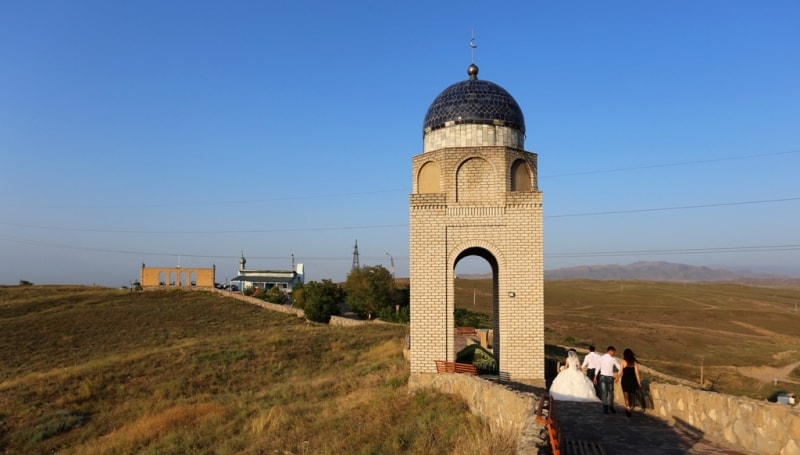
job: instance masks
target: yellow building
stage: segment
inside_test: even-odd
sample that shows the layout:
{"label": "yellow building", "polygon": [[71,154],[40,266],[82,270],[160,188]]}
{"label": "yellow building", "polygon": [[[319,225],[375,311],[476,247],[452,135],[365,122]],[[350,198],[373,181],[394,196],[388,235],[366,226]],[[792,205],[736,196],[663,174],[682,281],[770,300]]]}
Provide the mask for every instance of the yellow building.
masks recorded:
{"label": "yellow building", "polygon": [[147,267],[142,263],[140,275],[140,283],[142,287],[173,286],[194,286],[206,288],[215,288],[215,265],[209,268],[161,267]]}

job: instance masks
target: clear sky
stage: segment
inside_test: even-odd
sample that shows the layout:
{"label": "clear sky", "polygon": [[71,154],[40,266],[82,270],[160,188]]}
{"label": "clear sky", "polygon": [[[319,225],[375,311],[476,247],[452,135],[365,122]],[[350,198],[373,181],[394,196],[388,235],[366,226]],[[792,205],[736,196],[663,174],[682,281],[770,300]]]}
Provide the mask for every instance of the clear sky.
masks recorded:
{"label": "clear sky", "polygon": [[137,280],[141,263],[153,266],[217,267],[218,282],[235,276],[241,251],[252,268],[289,269],[292,255],[306,267],[307,279],[343,280],[351,265],[354,242],[357,238],[361,265],[396,264],[396,276],[408,276],[408,198],[411,186],[411,157],[422,152],[422,121],[431,101],[448,85],[465,79],[471,61],[469,39],[474,30],[479,77],[499,84],[514,96],[527,118],[526,150],[539,154],[540,189],[544,192],[545,268],[657,260],[707,266],[800,268],[800,1],[460,1],[456,2],[198,1],[62,1],[4,0],[0,6],[0,283],[77,283],[119,286]]}

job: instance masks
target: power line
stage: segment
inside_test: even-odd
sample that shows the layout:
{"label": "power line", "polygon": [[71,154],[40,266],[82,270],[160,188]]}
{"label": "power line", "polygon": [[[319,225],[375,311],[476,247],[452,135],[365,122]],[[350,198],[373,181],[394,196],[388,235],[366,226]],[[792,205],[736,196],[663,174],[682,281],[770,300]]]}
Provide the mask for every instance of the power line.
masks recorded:
{"label": "power line", "polygon": [[[16,223],[0,222],[0,225],[29,229],[36,229],[73,232],[137,234],[170,235],[185,235],[196,234],[209,235],[232,234],[256,234],[290,232],[334,231],[339,230],[374,229],[408,228],[408,223],[398,224],[368,225],[307,227],[241,230],[177,231],[120,230],[113,229],[75,228],[20,224]],[[798,201],[800,197],[789,197],[784,198],[700,204],[694,205],[618,210],[552,215],[545,215],[544,218],[561,218],[651,212],[681,210],[704,208],[774,203]]]}
{"label": "power line", "polygon": [[[596,251],[545,254],[545,258],[578,258],[620,256],[669,255],[732,253],[775,252],[800,251],[800,244],[786,244],[780,245],[731,246],[723,247],[664,249],[632,250]],[[187,257],[192,258],[219,259],[238,259],[237,255],[210,255],[122,250],[75,246],[0,236],[0,240],[46,247],[68,249],[82,251],[147,256]],[[299,261],[351,261],[353,256],[310,256],[294,255]],[[252,259],[271,260],[284,260],[289,256],[247,256]],[[372,261],[386,260],[384,256],[368,256],[363,258]],[[408,257],[400,256],[394,256],[395,260],[408,260]]]}
{"label": "power line", "polygon": [[595,212],[588,212],[572,214],[552,215],[546,216],[543,218],[554,218],[571,217],[590,216],[614,214],[635,213],[661,211],[678,210],[717,207],[767,203],[784,202],[800,200],[800,197],[793,197],[789,198],[785,198],[762,200],[733,202],[725,203],[715,203],[684,206],[679,206],[655,208],[635,209]]}
{"label": "power line", "polygon": [[156,208],[200,207],[265,204],[270,202],[319,199],[344,198],[350,198],[356,196],[404,192],[408,193],[409,189],[391,189],[367,191],[342,193],[337,193],[317,194],[298,196],[280,196],[264,199],[253,199],[249,200],[237,199],[233,201],[199,202],[163,204],[121,205],[86,205],[78,204],[74,205],[40,206],[44,208],[88,209],[101,209],[105,210],[118,208],[131,209]]}
{"label": "power line", "polygon": [[[140,208],[212,207],[219,206],[264,204],[271,202],[297,200],[326,199],[378,194],[397,193],[410,193],[410,188],[392,189],[339,193],[332,193],[305,195],[281,196],[263,199],[258,199],[229,201],[207,202],[199,202],[172,204],[122,205],[73,205],[43,206],[43,208],[103,209],[125,208],[127,209]],[[677,162],[596,170],[540,176],[540,179],[556,178],[611,173],[639,170],[693,165],[729,161],[771,157],[784,155],[799,154],[800,150],[788,151],[736,156]]]}
{"label": "power line", "polygon": [[266,233],[295,232],[348,230],[363,229],[382,229],[402,227],[408,227],[408,224],[368,225],[321,227],[276,228],[272,229],[236,230],[183,231],[159,231],[137,230],[100,229],[86,228],[75,228],[34,225],[0,222],[0,225],[4,225],[30,229],[54,230],[58,231],[79,232],[104,233],[141,234],[174,235],[207,234],[233,234]]}
{"label": "power line", "polygon": [[658,168],[682,166],[728,161],[767,157],[800,153],[800,149],[794,151],[790,151],[738,156],[699,160],[648,165],[600,170],[588,171],[550,175],[541,177],[542,178],[555,178],[599,174]]}

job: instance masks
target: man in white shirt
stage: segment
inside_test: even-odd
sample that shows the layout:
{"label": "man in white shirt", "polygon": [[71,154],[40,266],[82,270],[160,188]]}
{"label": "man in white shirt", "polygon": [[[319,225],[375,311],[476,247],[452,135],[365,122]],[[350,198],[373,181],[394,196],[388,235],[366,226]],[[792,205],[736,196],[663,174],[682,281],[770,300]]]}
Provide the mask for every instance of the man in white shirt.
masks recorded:
{"label": "man in white shirt", "polygon": [[616,413],[614,407],[614,384],[618,381],[621,370],[620,363],[613,357],[616,351],[614,346],[609,346],[606,353],[600,359],[600,363],[599,370],[595,377],[595,384],[599,383],[601,396],[600,397],[603,404],[603,410],[604,414],[608,414],[610,409],[611,413]]}
{"label": "man in white shirt", "polygon": [[591,345],[593,346],[589,346],[589,353],[585,356],[582,364],[582,368],[587,368],[586,372],[587,376],[595,385],[595,391],[598,397],[600,397],[599,389],[597,384],[595,380],[595,377],[600,367],[600,362],[601,356],[595,352],[595,346]]}

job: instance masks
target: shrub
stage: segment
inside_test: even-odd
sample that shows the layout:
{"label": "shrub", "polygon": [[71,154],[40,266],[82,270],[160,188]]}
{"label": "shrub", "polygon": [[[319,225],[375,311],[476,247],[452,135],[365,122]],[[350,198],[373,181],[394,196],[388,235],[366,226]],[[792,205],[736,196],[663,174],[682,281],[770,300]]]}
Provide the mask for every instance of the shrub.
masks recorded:
{"label": "shrub", "polygon": [[286,294],[277,286],[273,286],[264,295],[263,299],[269,302],[278,304],[283,303],[286,299]]}
{"label": "shrub", "polygon": [[344,290],[330,280],[323,280],[320,282],[312,281],[304,285],[303,290],[304,311],[307,319],[316,322],[329,322],[331,315],[339,315],[339,303],[344,299],[345,295]]}
{"label": "shrub", "polygon": [[81,426],[88,418],[85,414],[74,411],[65,411],[61,410],[52,415],[44,417],[35,425],[29,429],[28,437],[30,442],[37,442],[42,441],[66,432],[74,428]]}

